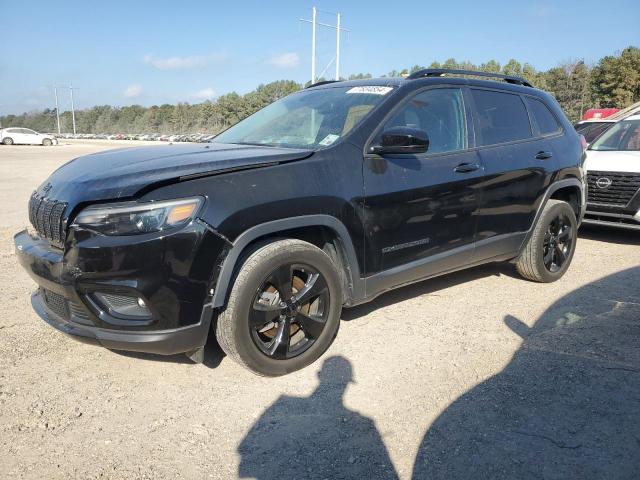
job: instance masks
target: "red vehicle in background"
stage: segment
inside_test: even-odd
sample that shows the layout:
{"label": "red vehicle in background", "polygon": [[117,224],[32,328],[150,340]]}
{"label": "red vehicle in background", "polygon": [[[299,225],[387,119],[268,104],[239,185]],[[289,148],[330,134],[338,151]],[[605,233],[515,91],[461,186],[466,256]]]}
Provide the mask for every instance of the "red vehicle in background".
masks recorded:
{"label": "red vehicle in background", "polygon": [[582,120],[597,119],[603,119],[608,117],[618,112],[620,110],[616,108],[602,108],[598,109],[589,109],[583,114]]}

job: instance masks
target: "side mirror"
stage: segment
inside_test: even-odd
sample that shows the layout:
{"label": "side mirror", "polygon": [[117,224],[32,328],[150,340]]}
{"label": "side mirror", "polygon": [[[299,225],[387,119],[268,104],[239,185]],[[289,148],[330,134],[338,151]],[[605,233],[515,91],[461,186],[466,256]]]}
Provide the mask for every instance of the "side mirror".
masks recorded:
{"label": "side mirror", "polygon": [[370,152],[381,155],[384,154],[417,154],[427,152],[429,145],[429,138],[426,132],[422,130],[410,127],[402,126],[397,126],[384,130],[381,137],[381,145],[370,146]]}

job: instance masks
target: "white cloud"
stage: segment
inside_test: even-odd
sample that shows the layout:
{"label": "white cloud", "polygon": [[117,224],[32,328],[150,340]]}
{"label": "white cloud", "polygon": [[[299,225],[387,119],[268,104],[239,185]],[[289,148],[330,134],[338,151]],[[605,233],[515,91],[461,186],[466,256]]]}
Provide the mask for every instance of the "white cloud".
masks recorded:
{"label": "white cloud", "polygon": [[213,98],[216,94],[215,90],[213,88],[209,87],[201,90],[191,95],[192,98],[201,100],[205,100]]}
{"label": "white cloud", "polygon": [[140,84],[134,84],[130,85],[124,90],[123,95],[126,98],[134,98],[139,97],[142,91],[142,88]]}
{"label": "white cloud", "polygon": [[299,63],[299,57],[297,53],[293,52],[289,52],[276,55],[270,58],[269,63],[274,66],[278,68],[291,68],[296,67]]}
{"label": "white cloud", "polygon": [[542,18],[551,16],[556,13],[556,8],[551,5],[540,4],[536,4],[529,8],[529,14],[534,17]]}
{"label": "white cloud", "polygon": [[188,69],[205,66],[210,63],[223,61],[227,58],[225,54],[218,53],[210,55],[179,56],[160,58],[151,55],[147,55],[143,58],[143,62],[159,70],[165,70]]}

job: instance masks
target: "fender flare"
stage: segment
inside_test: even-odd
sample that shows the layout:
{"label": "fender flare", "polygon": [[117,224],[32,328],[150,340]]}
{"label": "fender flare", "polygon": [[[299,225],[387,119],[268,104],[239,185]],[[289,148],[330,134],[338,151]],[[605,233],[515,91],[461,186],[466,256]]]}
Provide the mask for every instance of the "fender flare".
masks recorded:
{"label": "fender flare", "polygon": [[534,229],[538,222],[543,210],[551,196],[557,191],[563,188],[576,186],[581,192],[580,199],[580,211],[579,216],[577,219],[579,226],[586,211],[586,194],[584,184],[577,178],[573,177],[557,181],[551,184],[547,189],[535,215],[531,228],[527,231],[519,250],[520,253],[526,245],[533,233]]}
{"label": "fender flare", "polygon": [[350,292],[345,292],[346,304],[350,304],[349,297],[352,299],[364,296],[364,281],[361,277],[354,246],[345,225],[335,217],[323,214],[317,214],[280,219],[260,224],[250,228],[238,236],[234,241],[224,260],[214,288],[212,303],[214,307],[219,308],[225,305],[235,268],[242,253],[251,242],[263,236],[302,227],[319,226],[327,227],[334,231],[341,244],[341,249],[346,263],[346,267],[350,269],[351,277]]}

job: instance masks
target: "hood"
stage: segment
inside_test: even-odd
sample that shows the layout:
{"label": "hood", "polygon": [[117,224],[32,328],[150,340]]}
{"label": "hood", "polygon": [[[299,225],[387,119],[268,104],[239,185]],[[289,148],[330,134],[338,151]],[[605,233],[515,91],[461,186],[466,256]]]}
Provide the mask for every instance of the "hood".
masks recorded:
{"label": "hood", "polygon": [[605,151],[587,150],[587,157],[584,166],[586,170],[599,171],[640,173],[640,151]]}
{"label": "hood", "polygon": [[77,158],[65,164],[55,171],[38,189],[39,194],[60,201],[76,204],[82,202],[125,198],[133,196],[142,189],[157,184],[163,184],[191,177],[217,174],[240,169],[252,168],[307,158],[314,153],[310,150],[271,147],[208,143],[210,144],[187,144],[128,148],[105,151]]}

